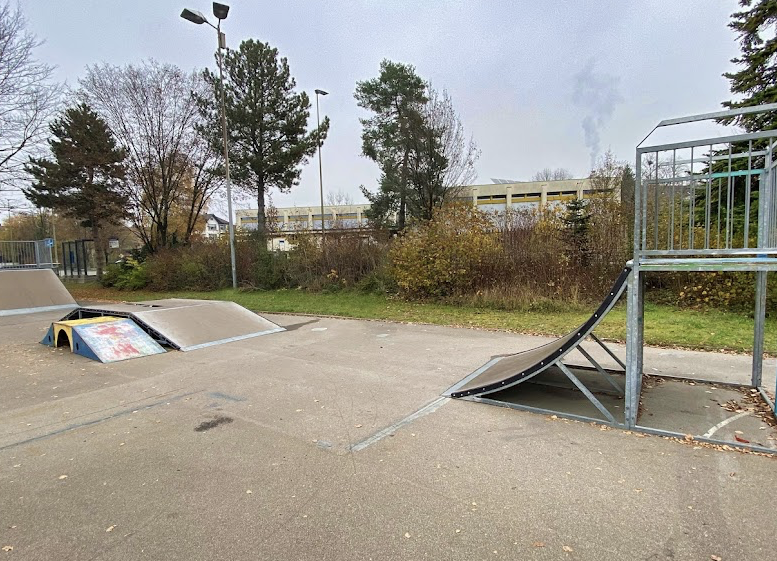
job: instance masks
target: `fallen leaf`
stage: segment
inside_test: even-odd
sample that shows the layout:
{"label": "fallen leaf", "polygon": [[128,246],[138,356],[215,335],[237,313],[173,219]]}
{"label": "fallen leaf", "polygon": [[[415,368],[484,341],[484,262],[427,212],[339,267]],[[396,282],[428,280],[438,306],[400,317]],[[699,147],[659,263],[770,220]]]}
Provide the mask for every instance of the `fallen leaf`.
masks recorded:
{"label": "fallen leaf", "polygon": [[363,425],[361,424],[357,424],[356,423],[355,428],[362,428]]}
{"label": "fallen leaf", "polygon": [[7,545],[5,546],[3,546],[2,550],[5,552],[9,552],[14,550],[13,546]]}
{"label": "fallen leaf", "polygon": [[538,541],[533,543],[533,547],[537,548],[541,548],[546,546],[545,545],[544,542],[543,542]]}
{"label": "fallen leaf", "polygon": [[250,489],[246,491],[246,494],[252,494],[252,489],[251,491]]}
{"label": "fallen leaf", "polygon": [[69,476],[65,475],[60,475],[58,478],[59,480],[63,480],[67,478]]}
{"label": "fallen leaf", "polygon": [[750,441],[735,434],[735,440],[742,443],[750,443]]}
{"label": "fallen leaf", "polygon": [[105,529],[106,532],[111,532],[115,529],[116,525],[112,525]]}
{"label": "fallen leaf", "polygon": [[562,550],[565,552],[570,553],[574,551],[572,547],[568,546],[564,545],[566,546],[562,546]]}
{"label": "fallen leaf", "polygon": [[713,561],[722,561],[722,558],[719,556],[715,555],[711,555],[710,558]]}
{"label": "fallen leaf", "polygon": [[407,531],[404,535],[405,538],[410,538],[411,536],[412,535],[408,532]]}

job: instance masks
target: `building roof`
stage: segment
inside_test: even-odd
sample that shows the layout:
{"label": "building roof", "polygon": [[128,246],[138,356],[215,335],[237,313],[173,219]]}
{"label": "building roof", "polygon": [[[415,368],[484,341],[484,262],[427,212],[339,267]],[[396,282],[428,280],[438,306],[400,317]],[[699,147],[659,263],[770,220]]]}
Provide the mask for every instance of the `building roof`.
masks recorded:
{"label": "building roof", "polygon": [[208,213],[207,215],[206,213],[206,220],[208,220],[212,219],[218,223],[219,224],[224,225],[228,225],[228,221],[217,216],[213,214]]}

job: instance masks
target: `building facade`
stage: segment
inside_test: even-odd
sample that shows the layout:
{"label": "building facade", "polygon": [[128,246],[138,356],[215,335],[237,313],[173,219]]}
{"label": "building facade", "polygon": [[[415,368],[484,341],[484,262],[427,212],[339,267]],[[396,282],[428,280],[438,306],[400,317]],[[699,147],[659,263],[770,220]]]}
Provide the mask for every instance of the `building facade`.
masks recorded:
{"label": "building facade", "polygon": [[[275,231],[288,232],[307,230],[321,230],[321,206],[307,206],[305,207],[290,207],[276,208],[277,217],[267,217],[268,221],[275,218],[276,224]],[[366,211],[370,208],[370,204],[360,204],[356,205],[324,205],[324,229],[345,229],[361,227],[367,225]],[[247,229],[256,229],[257,221],[257,209],[242,209],[236,211],[236,222],[239,227]]]}
{"label": "building facade", "polygon": [[217,237],[221,234],[227,232],[228,228],[228,221],[213,214],[206,214],[205,228],[203,234],[204,238],[210,238]]}
{"label": "building facade", "polygon": [[[527,209],[550,205],[563,204],[572,199],[578,198],[582,199],[590,197],[593,191],[589,178],[564,180],[483,184],[463,187],[456,200],[470,202],[481,210],[492,212],[502,212],[508,209]],[[322,221],[321,206],[313,206],[276,208],[277,217],[267,216],[268,221],[274,219],[276,223],[274,238],[281,241],[283,234],[298,231],[320,231]],[[369,224],[366,215],[370,204],[357,204],[355,205],[325,205],[323,218],[325,230],[365,227]],[[255,229],[257,222],[257,209],[242,209],[236,211],[236,223],[239,228]],[[284,239],[282,245],[289,246]]]}

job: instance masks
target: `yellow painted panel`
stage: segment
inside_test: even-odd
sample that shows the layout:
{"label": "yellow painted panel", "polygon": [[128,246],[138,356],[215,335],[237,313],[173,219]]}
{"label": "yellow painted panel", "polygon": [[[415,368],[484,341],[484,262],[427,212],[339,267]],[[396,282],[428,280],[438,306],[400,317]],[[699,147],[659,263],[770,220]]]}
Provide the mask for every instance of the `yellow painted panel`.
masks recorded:
{"label": "yellow painted panel", "polygon": [[101,316],[99,317],[78,319],[76,320],[67,320],[55,322],[52,324],[53,332],[53,344],[56,346],[60,332],[64,331],[68,339],[71,352],[73,352],[73,346],[72,327],[77,325],[94,324],[116,321],[123,318],[111,316]]}

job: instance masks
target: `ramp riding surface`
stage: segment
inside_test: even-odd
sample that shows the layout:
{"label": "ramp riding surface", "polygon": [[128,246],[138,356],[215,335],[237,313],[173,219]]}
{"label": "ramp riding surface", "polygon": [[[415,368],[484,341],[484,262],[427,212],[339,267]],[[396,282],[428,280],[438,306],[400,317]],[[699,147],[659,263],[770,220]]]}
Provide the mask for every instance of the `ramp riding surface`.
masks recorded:
{"label": "ramp riding surface", "polygon": [[160,344],[167,345],[182,351],[188,351],[210,346],[268,334],[283,331],[283,328],[233,302],[202,300],[176,299],[164,299],[137,303],[103,304],[80,308],[70,313],[65,319],[72,319],[107,315],[130,318]]}
{"label": "ramp riding surface", "polygon": [[164,349],[130,319],[107,316],[54,322],[41,343],[50,346],[62,346],[69,343],[71,352],[105,363],[164,353]]}
{"label": "ramp riding surface", "polygon": [[445,393],[454,398],[487,394],[508,388],[533,377],[559,362],[567,354],[579,346],[581,342],[589,336],[614,305],[625,290],[631,269],[628,265],[624,268],[606,297],[594,314],[581,326],[556,341],[530,350],[494,358]]}
{"label": "ramp riding surface", "polygon": [[78,305],[56,275],[51,269],[20,269],[4,270],[0,269],[0,316],[4,316],[75,308]]}

